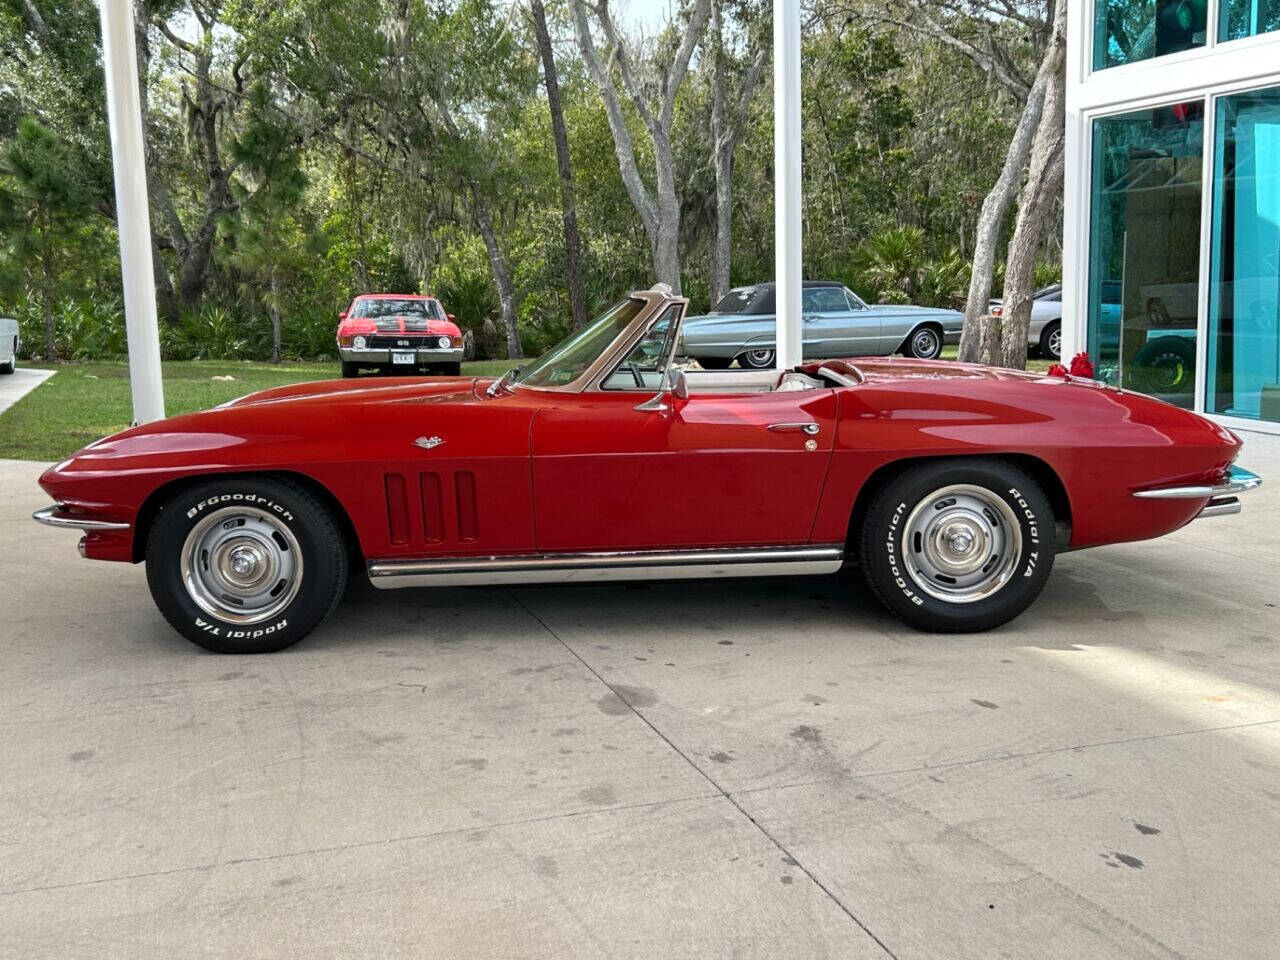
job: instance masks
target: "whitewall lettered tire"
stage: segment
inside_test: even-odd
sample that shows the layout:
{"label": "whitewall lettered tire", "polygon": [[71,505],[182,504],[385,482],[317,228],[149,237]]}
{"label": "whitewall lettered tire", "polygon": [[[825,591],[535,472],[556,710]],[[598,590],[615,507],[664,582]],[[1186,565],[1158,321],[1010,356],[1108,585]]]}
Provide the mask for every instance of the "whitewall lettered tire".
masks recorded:
{"label": "whitewall lettered tire", "polygon": [[870,588],[888,609],[913,627],[936,632],[979,632],[999,626],[1021,614],[1041,592],[1052,568],[1056,550],[1054,516],[1048,500],[1034,478],[1013,463],[993,458],[955,459],[925,462],[894,477],[874,496],[857,537],[861,564]]}
{"label": "whitewall lettered tire", "polygon": [[150,530],[146,546],[147,579],[155,602],[172,627],[197,645],[218,653],[243,654],[272,652],[293,645],[305,637],[330,614],[344,591],[348,571],[348,551],[341,528],[327,505],[300,484],[278,478],[232,478],[208,480],[181,490],[163,505]]}

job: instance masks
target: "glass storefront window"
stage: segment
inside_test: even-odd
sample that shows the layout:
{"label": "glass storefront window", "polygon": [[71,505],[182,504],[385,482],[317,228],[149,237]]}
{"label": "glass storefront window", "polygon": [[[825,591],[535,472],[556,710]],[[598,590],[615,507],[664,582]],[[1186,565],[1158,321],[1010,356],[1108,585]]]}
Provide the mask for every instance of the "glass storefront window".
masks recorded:
{"label": "glass storefront window", "polygon": [[[1098,70],[1204,46],[1206,41],[1207,19],[1207,0],[1094,0],[1094,69]],[[1224,0],[1225,4],[1242,0]],[[1268,0],[1253,0],[1265,4]]]}
{"label": "glass storefront window", "polygon": [[1219,31],[1219,41],[1228,41],[1275,31],[1280,29],[1280,0],[1221,0]]}
{"label": "glass storefront window", "polygon": [[1153,395],[1188,408],[1193,406],[1198,304],[1203,128],[1202,100],[1097,119],[1093,126],[1088,304],[1088,341],[1099,379]]}
{"label": "glass storefront window", "polygon": [[1214,139],[1213,213],[1209,301],[1206,409],[1214,413],[1280,422],[1280,173],[1280,87],[1219,98]]}

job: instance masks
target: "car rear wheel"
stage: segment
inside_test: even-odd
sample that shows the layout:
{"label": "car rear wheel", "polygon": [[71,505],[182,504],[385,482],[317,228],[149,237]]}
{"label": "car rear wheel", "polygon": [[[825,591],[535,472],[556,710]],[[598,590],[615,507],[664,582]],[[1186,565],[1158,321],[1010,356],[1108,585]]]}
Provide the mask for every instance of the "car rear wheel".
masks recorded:
{"label": "car rear wheel", "polygon": [[733,361],[729,359],[717,357],[709,357],[705,358],[696,358],[701,369],[711,371],[728,369]]}
{"label": "car rear wheel", "polygon": [[757,349],[745,351],[736,358],[741,368],[748,369],[770,369],[776,366],[776,352],[772,349]]}
{"label": "car rear wheel", "polygon": [[220,654],[253,654],[277,651],[299,642],[326,618],[342,595],[348,573],[348,553],[345,538],[331,510],[305,488],[287,481],[263,478],[214,479],[180,490],[161,509],[148,535],[146,550],[147,580],[157,607],[176,630],[197,645]]}
{"label": "car rear wheel", "polygon": [[907,339],[903,351],[906,356],[926,360],[935,360],[941,355],[943,346],[943,338],[941,333],[936,327],[926,326],[914,330]]}
{"label": "car rear wheel", "polygon": [[1061,359],[1061,322],[1053,321],[1044,328],[1041,334],[1039,344],[1039,354],[1041,358],[1057,361]]}
{"label": "car rear wheel", "polygon": [[1055,554],[1055,528],[1052,510],[1041,488],[1029,474],[1009,462],[995,459],[957,459],[932,462],[909,469],[888,482],[874,497],[857,536],[860,559],[869,587],[891,612],[912,626],[934,632],[979,632],[999,626],[1021,614],[1039,595],[1051,571]]}

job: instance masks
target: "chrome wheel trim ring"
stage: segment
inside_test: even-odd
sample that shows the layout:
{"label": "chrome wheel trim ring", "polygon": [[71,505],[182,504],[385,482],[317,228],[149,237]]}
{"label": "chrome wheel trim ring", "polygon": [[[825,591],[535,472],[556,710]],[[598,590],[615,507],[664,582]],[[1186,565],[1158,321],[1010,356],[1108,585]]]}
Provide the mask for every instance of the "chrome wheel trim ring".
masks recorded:
{"label": "chrome wheel trim ring", "polygon": [[251,506],[230,506],[218,510],[200,520],[188,534],[180,554],[180,576],[189,597],[203,612],[226,622],[247,625],[257,624],[277,616],[292,603],[301,587],[304,565],[301,549],[293,532],[272,514]]}
{"label": "chrome wheel trim ring", "polygon": [[939,489],[922,499],[911,512],[903,528],[902,553],[909,575],[921,592],[944,602],[960,604],[974,603],[994,595],[1008,583],[1019,565],[1023,542],[1021,525],[1013,508],[1002,498],[990,490],[976,485],[958,484]]}
{"label": "chrome wheel trim ring", "polygon": [[912,344],[912,352],[916,357],[924,359],[934,359],[941,351],[941,344],[940,339],[936,331],[927,328],[918,331],[913,335]]}
{"label": "chrome wheel trim ring", "polygon": [[747,365],[753,368],[766,368],[774,365],[776,355],[773,349],[746,350],[743,355],[748,360]]}
{"label": "chrome wheel trim ring", "polygon": [[1060,328],[1050,333],[1047,344],[1048,351],[1051,358],[1056,359],[1060,358],[1061,354],[1061,330]]}

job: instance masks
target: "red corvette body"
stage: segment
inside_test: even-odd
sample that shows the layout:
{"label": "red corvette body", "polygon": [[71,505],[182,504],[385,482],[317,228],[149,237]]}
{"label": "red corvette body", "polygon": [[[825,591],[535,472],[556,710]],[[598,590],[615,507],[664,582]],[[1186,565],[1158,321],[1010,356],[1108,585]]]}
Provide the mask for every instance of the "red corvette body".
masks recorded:
{"label": "red corvette body", "polygon": [[[1042,487],[1054,513],[1058,551],[1157,537],[1176,530],[1202,514],[1238,510],[1221,492],[1242,444],[1232,433],[1202,417],[1151,399],[1094,383],[943,362],[862,358],[805,365],[795,372],[815,379],[812,389],[782,389],[738,381],[732,373],[688,374],[688,395],[656,397],[648,374],[636,371],[628,389],[611,389],[591,371],[570,382],[538,386],[470,379],[389,379],[301,384],[257,393],[220,408],[138,427],[96,442],[46,472],[39,482],[57,504],[54,518],[85,530],[82,553],[93,559],[139,562],[161,503],[195,477],[254,475],[293,477],[331,505],[378,586],[392,586],[397,574],[443,573],[436,583],[526,580],[535,564],[553,559],[566,580],[577,565],[565,557],[592,557],[699,552],[826,548],[827,569],[838,567],[870,494],[892,470],[940,459],[998,457],[1018,465]],[[662,310],[684,311],[684,302],[658,290],[635,295],[644,306],[632,327],[643,328]],[[471,578],[462,573],[469,561],[484,561]]]}

